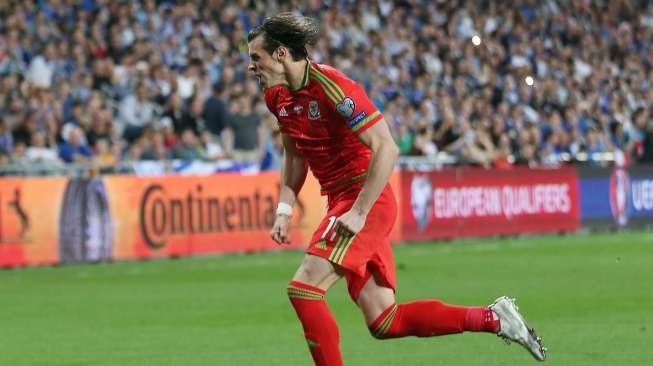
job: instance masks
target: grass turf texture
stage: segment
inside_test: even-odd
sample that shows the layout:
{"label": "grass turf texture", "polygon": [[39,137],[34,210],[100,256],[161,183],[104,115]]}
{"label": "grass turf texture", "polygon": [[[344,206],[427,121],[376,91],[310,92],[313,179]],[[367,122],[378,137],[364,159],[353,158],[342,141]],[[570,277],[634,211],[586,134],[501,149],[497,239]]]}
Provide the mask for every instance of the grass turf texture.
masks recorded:
{"label": "grass turf texture", "polygon": [[[296,251],[257,254],[42,268],[0,270],[0,365],[310,365],[309,355],[300,326],[285,294],[285,287],[304,253]],[[400,302],[423,298],[439,298],[451,304],[489,304],[497,295],[508,294],[517,297],[521,310],[537,329],[550,351],[547,365],[653,365],[653,353],[650,348],[653,331],[653,232],[629,232],[576,235],[467,240],[395,246]],[[373,340],[365,327],[361,314],[349,299],[342,281],[326,297],[339,323],[344,360],[346,365],[515,365],[536,364],[529,354],[516,345],[507,346],[493,335],[472,333],[425,339]]]}

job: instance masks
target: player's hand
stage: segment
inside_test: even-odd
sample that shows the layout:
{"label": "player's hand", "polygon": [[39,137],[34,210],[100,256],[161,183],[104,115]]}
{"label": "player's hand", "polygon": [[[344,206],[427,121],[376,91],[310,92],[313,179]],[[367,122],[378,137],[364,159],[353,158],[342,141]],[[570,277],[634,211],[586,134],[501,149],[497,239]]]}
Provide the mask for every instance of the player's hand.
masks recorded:
{"label": "player's hand", "polygon": [[366,220],[366,215],[365,215],[353,210],[350,210],[345,213],[336,219],[334,228],[335,232],[342,236],[349,237],[358,234],[363,228],[365,224]]}
{"label": "player's hand", "polygon": [[273,227],[270,233],[271,237],[276,243],[281,244],[290,244],[289,228],[290,222],[290,216],[282,214],[277,214]]}

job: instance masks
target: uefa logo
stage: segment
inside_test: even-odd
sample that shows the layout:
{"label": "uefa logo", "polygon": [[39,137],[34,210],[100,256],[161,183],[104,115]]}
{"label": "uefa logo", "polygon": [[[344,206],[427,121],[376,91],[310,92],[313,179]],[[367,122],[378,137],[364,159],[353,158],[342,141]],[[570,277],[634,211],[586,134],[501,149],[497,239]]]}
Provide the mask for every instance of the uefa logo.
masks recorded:
{"label": "uefa logo", "polygon": [[433,193],[431,181],[428,176],[414,176],[411,183],[411,206],[414,219],[415,218],[419,231],[423,230],[430,221],[431,217],[432,199]]}
{"label": "uefa logo", "polygon": [[620,226],[625,226],[628,221],[628,199],[630,192],[630,180],[627,171],[621,168],[616,168],[613,172],[610,179],[610,204],[613,217],[616,223]]}

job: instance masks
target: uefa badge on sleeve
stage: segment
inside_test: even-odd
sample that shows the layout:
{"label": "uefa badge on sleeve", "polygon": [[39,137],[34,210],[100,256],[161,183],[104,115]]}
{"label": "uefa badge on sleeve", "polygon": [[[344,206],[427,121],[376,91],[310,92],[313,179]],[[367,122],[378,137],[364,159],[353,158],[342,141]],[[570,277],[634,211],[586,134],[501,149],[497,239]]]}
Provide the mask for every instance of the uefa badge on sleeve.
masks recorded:
{"label": "uefa badge on sleeve", "polygon": [[336,109],[339,114],[346,118],[350,118],[352,116],[355,109],[355,104],[353,100],[349,97],[346,97],[344,100],[336,105]]}
{"label": "uefa badge on sleeve", "polygon": [[310,100],[308,106],[308,118],[311,120],[316,120],[320,118],[320,111],[318,102],[315,100]]}

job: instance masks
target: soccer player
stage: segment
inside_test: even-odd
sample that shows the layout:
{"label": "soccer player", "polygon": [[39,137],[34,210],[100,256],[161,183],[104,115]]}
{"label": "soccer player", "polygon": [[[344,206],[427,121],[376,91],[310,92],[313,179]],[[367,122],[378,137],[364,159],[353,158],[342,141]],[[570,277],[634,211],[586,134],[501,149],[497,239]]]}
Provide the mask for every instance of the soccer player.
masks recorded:
{"label": "soccer player", "polygon": [[316,365],[342,366],[338,326],[324,299],[325,293],[341,278],[346,278],[349,294],[361,310],[372,335],[379,339],[410,336],[429,337],[470,331],[495,333],[509,341],[515,341],[522,345],[538,360],[545,360],[545,351],[534,331],[525,321],[512,299],[501,297],[488,307],[468,307],[448,305],[438,300],[426,300],[397,304],[395,298],[396,281],[392,251],[388,237],[397,215],[396,200],[388,181],[398,155],[398,150],[383,116],[371,102],[362,87],[332,67],[315,63],[308,58],[307,45],[314,44],[320,33],[314,19],[283,13],[265,19],[261,25],[251,30],[248,36],[250,62],[248,69],[257,76],[264,89],[266,105],[277,118],[285,150],[282,172],[280,198],[271,235],[273,240],[280,244],[289,243],[289,224],[293,205],[310,168],[321,185],[321,193],[328,197],[328,212],[311,239],[304,259],[287,288],[288,295],[303,327],[310,352]]}

